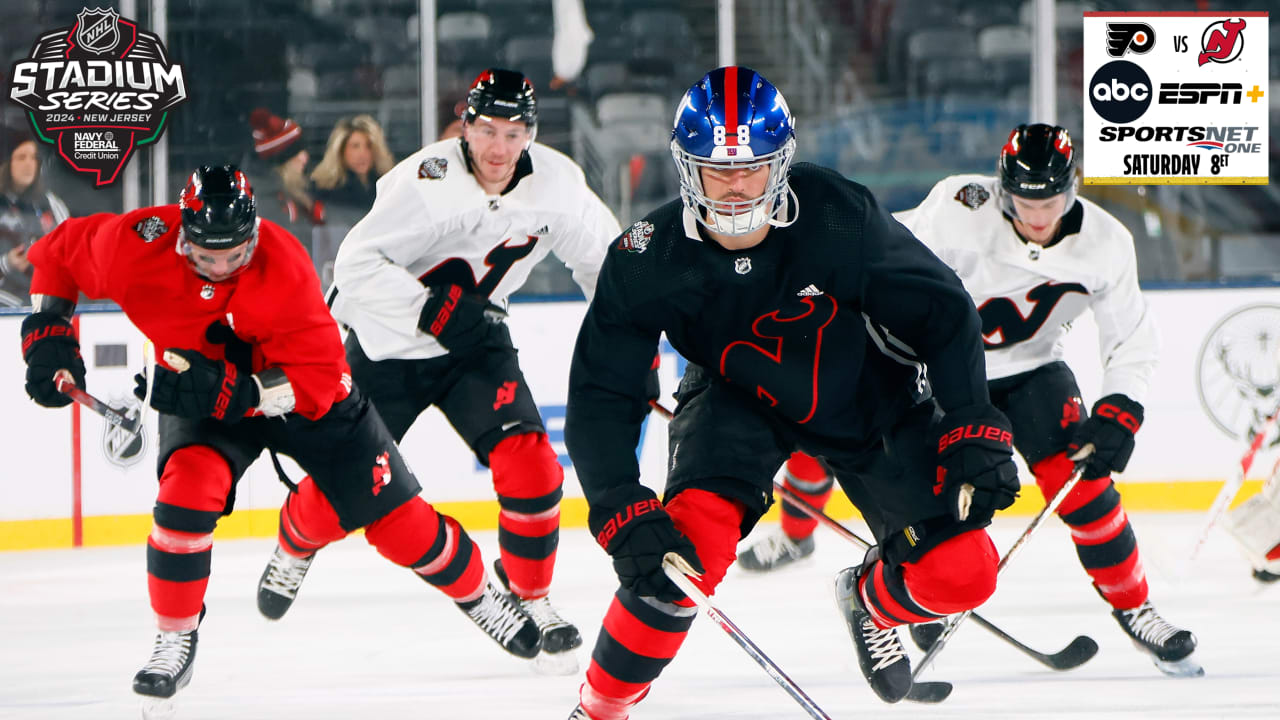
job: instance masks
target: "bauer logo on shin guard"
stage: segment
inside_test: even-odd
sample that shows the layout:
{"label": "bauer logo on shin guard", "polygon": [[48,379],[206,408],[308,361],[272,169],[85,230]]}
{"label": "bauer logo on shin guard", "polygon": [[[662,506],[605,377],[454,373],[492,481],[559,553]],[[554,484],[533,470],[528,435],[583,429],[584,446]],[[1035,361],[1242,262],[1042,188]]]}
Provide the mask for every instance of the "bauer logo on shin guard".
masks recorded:
{"label": "bauer logo on shin guard", "polygon": [[598,544],[607,550],[610,542],[624,526],[633,521],[642,515],[654,510],[662,510],[662,503],[655,497],[630,504],[622,510],[617,512],[604,526],[596,538]]}

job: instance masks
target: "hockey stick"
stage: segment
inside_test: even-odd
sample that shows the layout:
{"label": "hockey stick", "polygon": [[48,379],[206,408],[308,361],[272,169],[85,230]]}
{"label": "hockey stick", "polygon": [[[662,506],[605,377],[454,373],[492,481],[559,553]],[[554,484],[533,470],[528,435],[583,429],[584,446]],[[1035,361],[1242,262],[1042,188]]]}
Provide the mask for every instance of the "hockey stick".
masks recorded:
{"label": "hockey stick", "polygon": [[135,436],[140,432],[143,423],[141,413],[131,416],[127,411],[116,408],[102,401],[76,385],[72,376],[69,371],[62,369],[55,374],[55,385],[58,391],[103,417],[110,424],[118,427],[131,435]]}
{"label": "hockey stick", "polygon": [[[1003,572],[1010,562],[1026,545],[1031,536],[1041,527],[1049,515],[1056,511],[1061,504],[1082,478],[1085,467],[1085,460],[1094,450],[1094,446],[1090,443],[1081,448],[1071,459],[1076,463],[1072,474],[1000,560],[997,567],[997,576]],[[929,665],[950,639],[963,621],[973,613],[972,609],[963,612],[949,620],[941,633],[919,663],[913,673],[913,679],[919,676]]]}
{"label": "hockey stick", "polygon": [[1280,416],[1280,406],[1270,416],[1265,418],[1256,428],[1255,432],[1231,477],[1224,484],[1210,507],[1183,568],[1185,575],[1189,565],[1195,560],[1214,526],[1241,488],[1257,454]]}
{"label": "hockey stick", "polygon": [[667,576],[741,647],[780,686],[815,720],[832,720],[829,716],[757,646],[750,639],[736,624],[723,613],[710,598],[700,591],[690,578],[699,575],[681,555],[669,551],[664,557],[663,568]]}
{"label": "hockey stick", "polygon": [[[1062,671],[1073,669],[1092,659],[1099,649],[1097,643],[1088,636],[1078,636],[1060,651],[1053,653],[1043,653],[1024,644],[975,612],[971,616],[979,625],[1025,654],[1053,670]],[[774,487],[787,503],[795,507],[807,516],[864,550],[870,547],[870,543],[802,498],[784,485],[775,481]],[[922,650],[928,651],[931,641],[921,646]]]}

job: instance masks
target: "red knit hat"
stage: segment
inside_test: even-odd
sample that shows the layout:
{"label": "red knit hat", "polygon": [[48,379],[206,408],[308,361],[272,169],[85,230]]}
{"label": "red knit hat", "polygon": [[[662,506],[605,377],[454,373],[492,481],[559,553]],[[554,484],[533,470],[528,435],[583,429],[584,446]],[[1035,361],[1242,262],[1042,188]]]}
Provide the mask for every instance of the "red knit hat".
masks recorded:
{"label": "red knit hat", "polygon": [[282,119],[265,108],[258,108],[252,111],[249,119],[252,130],[255,151],[259,157],[266,159],[278,156],[283,160],[285,151],[299,142],[302,134],[301,128],[291,119]]}

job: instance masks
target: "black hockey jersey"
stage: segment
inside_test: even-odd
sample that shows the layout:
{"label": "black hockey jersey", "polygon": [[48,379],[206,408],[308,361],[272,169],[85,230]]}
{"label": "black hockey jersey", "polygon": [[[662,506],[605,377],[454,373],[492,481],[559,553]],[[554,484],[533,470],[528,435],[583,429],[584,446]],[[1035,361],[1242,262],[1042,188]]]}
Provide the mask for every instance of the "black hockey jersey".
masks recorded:
{"label": "black hockey jersey", "polygon": [[979,317],[958,277],[877,204],[870,191],[830,170],[810,164],[796,164],[789,179],[799,203],[798,220],[786,227],[772,227],[760,245],[734,252],[700,236],[695,218],[677,201],[663,206],[625,231],[610,247],[572,359],[565,439],[588,501],[614,486],[639,479],[635,449],[645,412],[644,381],[662,331],[682,356],[754,399],[799,434],[855,451],[873,442],[901,410],[931,393],[945,411],[988,402]]}

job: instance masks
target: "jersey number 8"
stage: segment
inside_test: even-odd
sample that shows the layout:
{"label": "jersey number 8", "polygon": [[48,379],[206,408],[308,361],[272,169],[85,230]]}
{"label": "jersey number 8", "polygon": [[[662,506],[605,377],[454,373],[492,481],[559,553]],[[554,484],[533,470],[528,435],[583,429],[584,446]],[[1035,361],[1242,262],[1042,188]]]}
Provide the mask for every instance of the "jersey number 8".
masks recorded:
{"label": "jersey number 8", "polygon": [[[737,144],[741,146],[750,144],[750,125],[741,124],[736,127],[737,140]],[[726,144],[726,127],[722,126],[715,126],[713,130],[713,141],[716,146],[722,146]]]}

